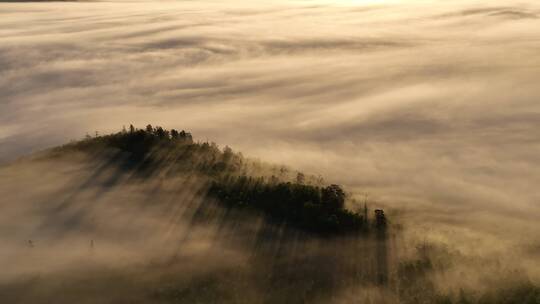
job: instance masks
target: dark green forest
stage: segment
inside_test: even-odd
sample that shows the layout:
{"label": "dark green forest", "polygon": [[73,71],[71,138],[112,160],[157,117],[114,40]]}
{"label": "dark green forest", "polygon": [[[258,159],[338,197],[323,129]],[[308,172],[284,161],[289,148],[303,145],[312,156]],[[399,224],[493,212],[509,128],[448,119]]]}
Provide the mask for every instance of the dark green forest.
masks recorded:
{"label": "dark green forest", "polygon": [[386,219],[383,210],[378,210],[372,223],[368,222],[367,213],[354,212],[344,207],[348,196],[341,186],[334,184],[327,185],[311,184],[300,171],[292,182],[276,175],[264,176],[251,173],[246,160],[241,153],[235,153],[229,146],[221,149],[214,143],[194,141],[191,133],[185,131],[169,130],[149,125],[142,130],[131,126],[113,134],[92,137],[88,136],[84,139],[58,148],[56,152],[75,149],[87,152],[96,152],[108,148],[116,148],[123,153],[117,160],[122,167],[133,170],[142,176],[147,176],[165,165],[178,171],[202,174],[208,178],[209,183],[202,195],[210,196],[226,207],[244,209],[264,215],[268,220],[280,224],[286,224],[308,232],[320,235],[366,234],[373,228],[382,229],[386,228]]}

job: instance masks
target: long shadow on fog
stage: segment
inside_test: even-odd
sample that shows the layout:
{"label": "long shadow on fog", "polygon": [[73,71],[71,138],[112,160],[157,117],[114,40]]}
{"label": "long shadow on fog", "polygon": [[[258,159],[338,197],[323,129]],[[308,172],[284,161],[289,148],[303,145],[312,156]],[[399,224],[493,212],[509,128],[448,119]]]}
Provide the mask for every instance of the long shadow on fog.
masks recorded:
{"label": "long shadow on fog", "polygon": [[[46,275],[46,281],[36,276],[0,285],[0,296],[14,303],[44,303],[52,299],[34,294],[45,288],[52,295],[59,293],[58,286],[45,287],[57,280],[63,286],[76,289],[85,282],[100,285],[104,280],[128,293],[132,287],[138,290],[134,295],[114,294],[105,300],[111,302],[139,295],[150,303],[158,303],[199,301],[204,296],[190,290],[200,289],[235,303],[237,294],[231,295],[232,290],[246,288],[256,293],[259,303],[288,303],[327,302],[344,289],[383,286],[388,283],[388,256],[385,236],[371,234],[351,237],[320,237],[297,229],[284,222],[256,213],[220,204],[206,194],[208,183],[191,171],[185,171],[180,178],[172,179],[178,171],[170,165],[183,156],[173,153],[156,157],[151,162],[149,154],[141,159],[134,159],[121,153],[99,151],[90,155],[89,163],[94,167],[79,179],[72,180],[50,197],[59,199],[55,202],[48,198],[41,203],[52,206],[42,209],[42,222],[36,227],[61,242],[66,235],[88,237],[84,232],[95,230],[92,217],[105,217],[113,229],[91,240],[92,254],[97,257],[105,250],[101,244],[115,240],[125,227],[132,224],[142,229],[139,236],[130,236],[137,241],[126,245],[128,250],[147,250],[144,243],[149,242],[167,248],[160,257],[153,257],[133,268],[116,269],[89,262],[66,271],[78,274],[73,277],[65,277],[64,270],[53,271]],[[86,289],[80,296],[94,302],[103,302],[102,291]],[[111,208],[111,204],[118,204],[124,208],[121,215],[114,217],[103,211]],[[140,191],[139,195],[121,202],[123,191]],[[189,253],[196,244],[203,242],[209,244],[190,258]],[[145,217],[151,218],[157,214],[161,217],[156,222],[144,223]],[[136,278],[129,274],[142,269],[145,274]],[[227,259],[227,252],[235,252],[236,261]],[[43,249],[37,246],[32,251],[38,254]],[[223,280],[223,271],[233,279]],[[58,299],[58,303],[63,303],[63,299],[70,299],[67,295]],[[21,290],[31,290],[24,297]],[[222,291],[224,284],[230,287]],[[221,265],[208,268],[211,264]]]}

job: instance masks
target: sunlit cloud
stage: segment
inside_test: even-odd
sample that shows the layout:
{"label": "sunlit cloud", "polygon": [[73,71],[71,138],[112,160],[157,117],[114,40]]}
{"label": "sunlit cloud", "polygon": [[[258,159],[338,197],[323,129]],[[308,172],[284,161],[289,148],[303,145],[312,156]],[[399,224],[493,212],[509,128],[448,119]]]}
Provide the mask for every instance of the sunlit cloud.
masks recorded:
{"label": "sunlit cloud", "polygon": [[[540,5],[534,1],[507,3],[503,1],[410,1],[345,0],[339,1],[203,1],[20,3],[0,3],[0,159],[5,161],[91,134],[116,131],[131,123],[141,127],[149,123],[193,131],[195,139],[215,141],[242,151],[245,155],[295,167],[345,185],[359,195],[367,191],[375,202],[404,213],[404,222],[421,230],[419,222],[432,220],[447,224],[450,232],[431,231],[436,238],[453,240],[457,244],[471,235],[483,234],[488,245],[500,240],[503,251],[540,242],[538,231],[540,167],[540,103],[538,39],[540,35]],[[502,218],[513,224],[503,227],[496,224]],[[527,238],[511,236],[527,230]]]}

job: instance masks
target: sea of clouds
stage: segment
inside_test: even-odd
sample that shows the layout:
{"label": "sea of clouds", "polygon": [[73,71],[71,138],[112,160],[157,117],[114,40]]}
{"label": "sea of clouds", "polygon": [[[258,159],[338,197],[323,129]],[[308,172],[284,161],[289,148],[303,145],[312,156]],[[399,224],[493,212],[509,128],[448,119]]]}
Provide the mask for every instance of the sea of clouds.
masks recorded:
{"label": "sea of clouds", "polygon": [[209,140],[242,151],[245,155],[283,164],[325,176],[327,180],[343,184],[362,197],[365,192],[373,204],[386,206],[402,221],[422,234],[466,251],[491,252],[519,252],[532,276],[540,277],[540,270],[531,266],[540,253],[540,190],[540,4],[533,0],[515,1],[375,1],[240,1],[0,2],[0,160],[5,161],[91,134],[113,132],[130,123],[140,127],[150,124],[190,130],[198,140]]}

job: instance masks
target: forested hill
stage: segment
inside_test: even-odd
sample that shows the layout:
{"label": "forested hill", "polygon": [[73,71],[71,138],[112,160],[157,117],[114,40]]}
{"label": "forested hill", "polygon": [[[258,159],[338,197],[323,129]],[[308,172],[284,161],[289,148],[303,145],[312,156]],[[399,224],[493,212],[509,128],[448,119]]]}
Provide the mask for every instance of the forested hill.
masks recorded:
{"label": "forested hill", "polygon": [[215,143],[195,142],[189,132],[165,129],[149,125],[144,129],[138,129],[132,126],[117,133],[93,137],[87,136],[84,140],[78,141],[53,149],[49,156],[61,156],[65,153],[76,151],[87,153],[91,155],[106,155],[111,158],[110,162],[124,170],[131,170],[140,178],[149,178],[156,172],[166,169],[167,174],[184,173],[202,175],[208,184],[201,195],[212,197],[224,207],[242,209],[264,215],[268,220],[289,225],[319,235],[332,235],[368,233],[374,229],[380,231],[386,228],[386,220],[382,210],[377,210],[375,218],[371,223],[367,217],[367,210],[360,213],[345,209],[347,195],[340,185],[326,185],[319,179],[298,172],[291,178],[290,174],[285,174],[286,169],[268,166],[244,158],[241,153],[235,153],[228,146],[221,150]]}

